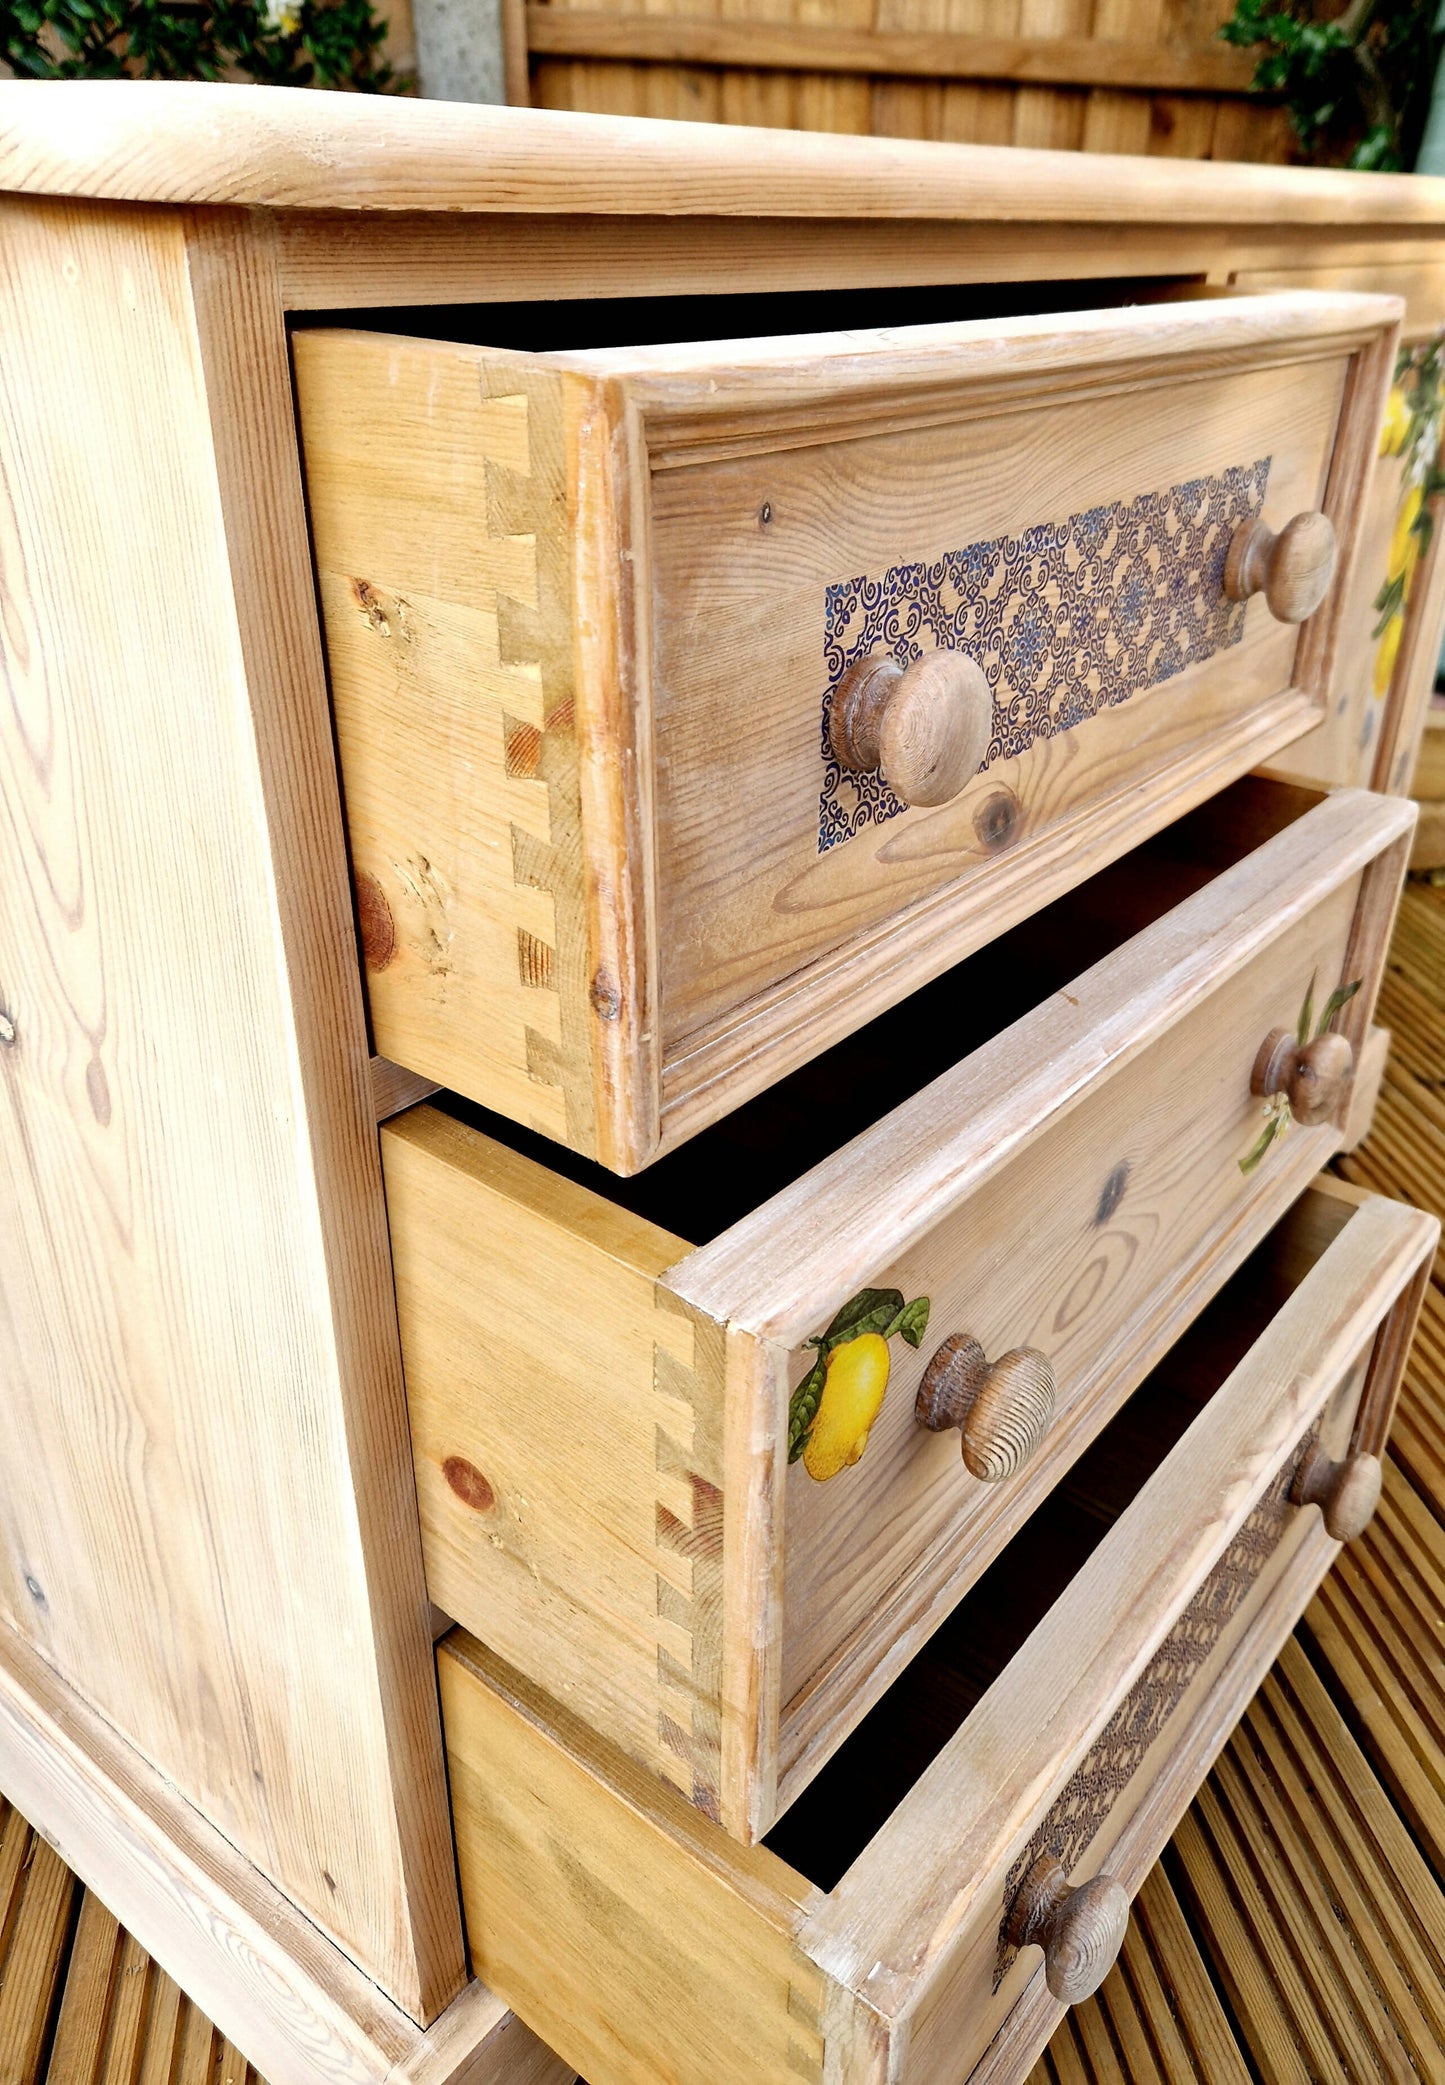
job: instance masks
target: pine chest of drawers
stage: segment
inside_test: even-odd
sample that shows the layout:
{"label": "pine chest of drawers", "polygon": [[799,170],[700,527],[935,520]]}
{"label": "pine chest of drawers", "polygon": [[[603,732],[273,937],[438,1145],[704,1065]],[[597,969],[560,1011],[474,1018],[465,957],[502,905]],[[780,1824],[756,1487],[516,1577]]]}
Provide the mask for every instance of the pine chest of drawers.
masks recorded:
{"label": "pine chest of drawers", "polygon": [[[0,1786],[265,2076],[444,2085],[632,2085],[640,2078],[1017,2079],[1063,2003],[1104,1969],[1129,1892],[1372,1485],[1431,1224],[1309,1181],[1368,1116],[1382,1040],[1368,1022],[1408,829],[1403,786],[1445,597],[1441,531],[1426,550],[1445,185],[635,124],[354,96],[125,82],[0,85],[0,655],[0,1411],[23,1451],[0,1464]],[[427,1592],[454,1618],[438,1654]]]}

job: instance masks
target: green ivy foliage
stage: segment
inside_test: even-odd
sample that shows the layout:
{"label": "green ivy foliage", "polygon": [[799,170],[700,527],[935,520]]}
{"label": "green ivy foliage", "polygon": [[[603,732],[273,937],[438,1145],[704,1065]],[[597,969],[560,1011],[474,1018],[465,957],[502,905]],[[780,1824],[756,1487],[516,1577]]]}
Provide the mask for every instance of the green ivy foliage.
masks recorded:
{"label": "green ivy foliage", "polygon": [[1236,0],[1235,11],[1218,33],[1229,43],[1261,51],[1251,86],[1283,97],[1303,154],[1318,163],[1335,163],[1361,169],[1398,170],[1413,166],[1426,119],[1439,44],[1436,27],[1436,0],[1351,0],[1342,10],[1328,0]]}
{"label": "green ivy foliage", "polygon": [[382,55],[387,26],[374,12],[370,0],[231,0],[0,0],[0,52],[17,76],[45,79],[86,77],[245,82],[383,92],[403,90],[411,83],[395,72]]}

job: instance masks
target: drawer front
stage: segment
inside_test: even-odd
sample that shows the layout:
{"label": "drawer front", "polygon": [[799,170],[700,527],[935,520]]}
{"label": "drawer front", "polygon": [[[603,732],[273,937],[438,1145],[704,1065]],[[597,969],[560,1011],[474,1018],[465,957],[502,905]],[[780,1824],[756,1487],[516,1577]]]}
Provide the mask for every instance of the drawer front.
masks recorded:
{"label": "drawer front", "polygon": [[[1322,1181],[1284,1226],[1275,1261],[1287,1298],[975,1707],[828,1891],[769,1847],[741,1848],[472,1641],[450,1637],[441,1647],[442,1694],[468,1940],[477,1972],[595,2085],[666,2079],[677,2085],[750,2085],[762,2073],[865,2085],[940,2085],[966,2074],[1036,1978],[1037,1948],[1014,1949],[1003,1924],[1033,1861],[1044,1851],[1068,1857],[1074,1884],[1102,1871],[1133,1893],[1336,1549],[1316,1508],[1288,1501],[1309,1450],[1340,1463],[1380,1453],[1438,1226],[1420,1214]],[[889,1774],[888,1740],[864,1733],[863,1773]],[[853,1819],[829,1797],[822,1813],[852,1840]]]}
{"label": "drawer front", "polygon": [[[1340,591],[1317,534],[1229,563],[1242,531],[1324,513],[1349,568],[1399,312],[1391,300],[1297,295],[794,341],[534,357],[342,332],[301,332],[295,354],[308,485],[375,1037],[382,1053],[623,1172],[636,1169],[1299,735],[1325,713]],[[938,652],[956,655],[932,680],[899,674]],[[871,658],[888,669],[865,697],[850,674]]]}
{"label": "drawer front", "polygon": [[[1319,1169],[1340,1140],[1336,1123],[1291,1128],[1248,1175],[1240,1170],[1262,1132],[1264,1103],[1250,1091],[1250,1071],[1267,1034],[1296,1024],[1306,995],[1351,982],[1362,879],[1356,875],[1327,893],[1226,982],[1186,1007],[1152,1047],[1091,1088],[906,1254],[879,1272],[876,1285],[931,1299],[928,1333],[917,1355],[898,1345],[894,1377],[859,1464],[835,1482],[813,1482],[803,1461],[788,1470],[782,1680],[785,1777],[844,1691],[855,1704],[859,1665],[884,1652],[888,1670],[903,1660],[910,1622],[944,1584],[972,1577],[1080,1451],[1227,1270]],[[1046,1358],[1053,1384],[1052,1413],[1031,1458],[1001,1482],[971,1472],[960,1448],[988,1449],[978,1425],[925,1432],[914,1415],[919,1384],[945,1339],[970,1336],[992,1360],[1021,1348]],[[791,1374],[801,1379],[812,1355],[794,1356]]]}
{"label": "drawer front", "polygon": [[[1433,1220],[1320,1180],[1270,1243],[1293,1272],[1286,1300],[959,1730],[844,1876],[819,1914],[807,1944],[815,1959],[857,1971],[856,1992],[906,2028],[906,2058],[886,2074],[920,2085],[968,2074],[1039,1969],[1037,1948],[1015,1949],[1017,1908],[1041,1857],[1057,1859],[1072,1884],[1108,1874],[1133,1894],[1336,1549],[1329,1535],[1357,1529],[1371,1509],[1368,1483],[1353,1493],[1343,1473],[1363,1474],[1383,1446],[1436,1235]],[[1335,1502],[1324,1515],[1301,1500],[1308,1474],[1337,1465]],[[1018,1538],[1019,1570],[1028,1569],[1028,1529]]]}

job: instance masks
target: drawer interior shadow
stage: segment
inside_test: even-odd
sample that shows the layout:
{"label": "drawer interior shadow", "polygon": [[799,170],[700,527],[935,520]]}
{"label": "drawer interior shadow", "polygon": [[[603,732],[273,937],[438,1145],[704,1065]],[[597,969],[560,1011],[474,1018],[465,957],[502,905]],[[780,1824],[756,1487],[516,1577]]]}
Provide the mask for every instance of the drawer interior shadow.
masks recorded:
{"label": "drawer interior shadow", "polygon": [[436,1104],[469,1125],[697,1246],[704,1245],[1149,925],[1314,807],[1321,797],[1315,791],[1252,777],[1233,785],[1147,843],[884,1013],[638,1175],[626,1179],[457,1096],[437,1095]]}
{"label": "drawer interior shadow", "polygon": [[[860,324],[859,291],[852,287],[835,290],[707,293],[666,296],[595,296],[483,304],[366,308],[292,313],[291,327],[349,328],[526,353],[561,353],[715,340],[721,342],[853,330]],[[1133,278],[898,286],[886,291],[889,328],[1113,308],[1186,296],[1198,287],[1198,277]]]}
{"label": "drawer interior shadow", "polygon": [[1308,1193],[1243,1266],[1058,1485],[768,1835],[765,1843],[818,1887],[830,1891],[966,1719],[1095,1549],[1353,1214],[1348,1204]]}

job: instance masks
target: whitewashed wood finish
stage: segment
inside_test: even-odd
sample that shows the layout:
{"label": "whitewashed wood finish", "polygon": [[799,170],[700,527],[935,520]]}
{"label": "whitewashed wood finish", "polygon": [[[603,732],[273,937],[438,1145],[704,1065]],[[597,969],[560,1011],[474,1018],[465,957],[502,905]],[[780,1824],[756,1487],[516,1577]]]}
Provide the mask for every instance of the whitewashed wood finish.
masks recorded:
{"label": "whitewashed wood finish", "polygon": [[1275,226],[1282,220],[1354,230],[1362,220],[1408,230],[1445,220],[1445,182],[1413,177],[1157,160],[906,142],[590,116],[559,119],[550,112],[334,96],[263,87],[236,98],[225,85],[146,83],[135,97],[130,82],[47,83],[5,82],[0,107],[5,128],[0,188],[164,203],[331,209],[346,212],[528,210],[607,214],[659,208],[697,215],[1048,219],[1089,224],[1143,217],[1153,222]]}
{"label": "whitewashed wood finish", "polygon": [[[755,2077],[762,2050],[779,2076],[934,2084],[967,2073],[1033,1976],[1027,1955],[991,1990],[1005,1875],[1016,1854],[1295,1445],[1318,1419],[1331,1453],[1370,1427],[1374,1407],[1392,1397],[1400,1347],[1366,1365],[1381,1321],[1418,1305],[1417,1275],[1439,1236],[1435,1219],[1384,1201],[1336,1197],[1326,1184],[1300,1212],[1297,1288],[992,1687],[828,1895],[764,1849],[737,1849],[631,1770],[618,1754],[461,1633],[443,1641],[441,1672],[470,1948],[485,1974],[597,2084],[663,2077],[688,2084]],[[1084,1861],[1084,1873],[1106,1859],[1135,1887],[1227,1732],[1228,1724],[1334,1552],[1312,1508],[1296,1508],[1273,1560],[1141,1764]],[[546,1929],[571,1973],[549,1986],[531,1968],[527,1933]],[[593,1909],[603,1877],[624,1895],[626,1912],[600,1931]],[[621,1995],[650,1994],[635,2028],[617,2035]]]}
{"label": "whitewashed wood finish", "polygon": [[819,851],[825,597],[830,585],[1178,484],[1271,458],[1265,510],[1275,525],[1323,506],[1338,530],[1343,587],[1393,351],[1397,303],[1300,293],[873,332],[532,356],[345,331],[301,331],[295,343],[301,418],[354,863],[386,926],[368,981],[373,1032],[385,1054],[624,1173],[635,1170],[1294,738],[1322,713],[1335,647],[1334,595],[1299,633],[1252,607],[1240,643],[979,773],[950,804],[876,824]]}
{"label": "whitewashed wood finish", "polygon": [[15,1038],[0,1054],[6,1126],[0,1142],[0,1325],[8,1454],[0,1478],[0,1613],[249,1858],[418,2019],[434,2018],[464,1977],[364,1032],[296,454],[286,431],[285,330],[264,257],[229,220],[11,201],[0,218],[6,347],[0,393],[8,699],[0,723],[0,992]]}
{"label": "whitewashed wood finish", "polygon": [[[1364,980],[1343,1021],[1356,1049],[1368,1027],[1414,814],[1409,802],[1343,791],[1304,801],[1293,823],[700,1250],[437,1111],[423,1106],[382,1131],[428,1583],[438,1605],[746,1841],[764,1833],[1146,1372],[1340,1143],[1342,1123],[1297,1129],[1247,1178],[1238,1165],[1261,1126],[1249,1074],[1264,1034],[1294,1019],[1311,981]],[[881,1284],[932,1297],[934,1314],[921,1352],[897,1348],[891,1385],[862,1461],[828,1485],[785,1463],[787,1401],[835,1309],[862,1288]],[[914,1425],[913,1391],[934,1344],[969,1329],[993,1352],[1028,1343],[1049,1352],[1059,1377],[1059,1411],[1033,1461],[1003,1484],[982,1486],[962,1469],[955,1445]],[[1123,1162],[1133,1181],[1101,1230],[1096,1207]]]}

